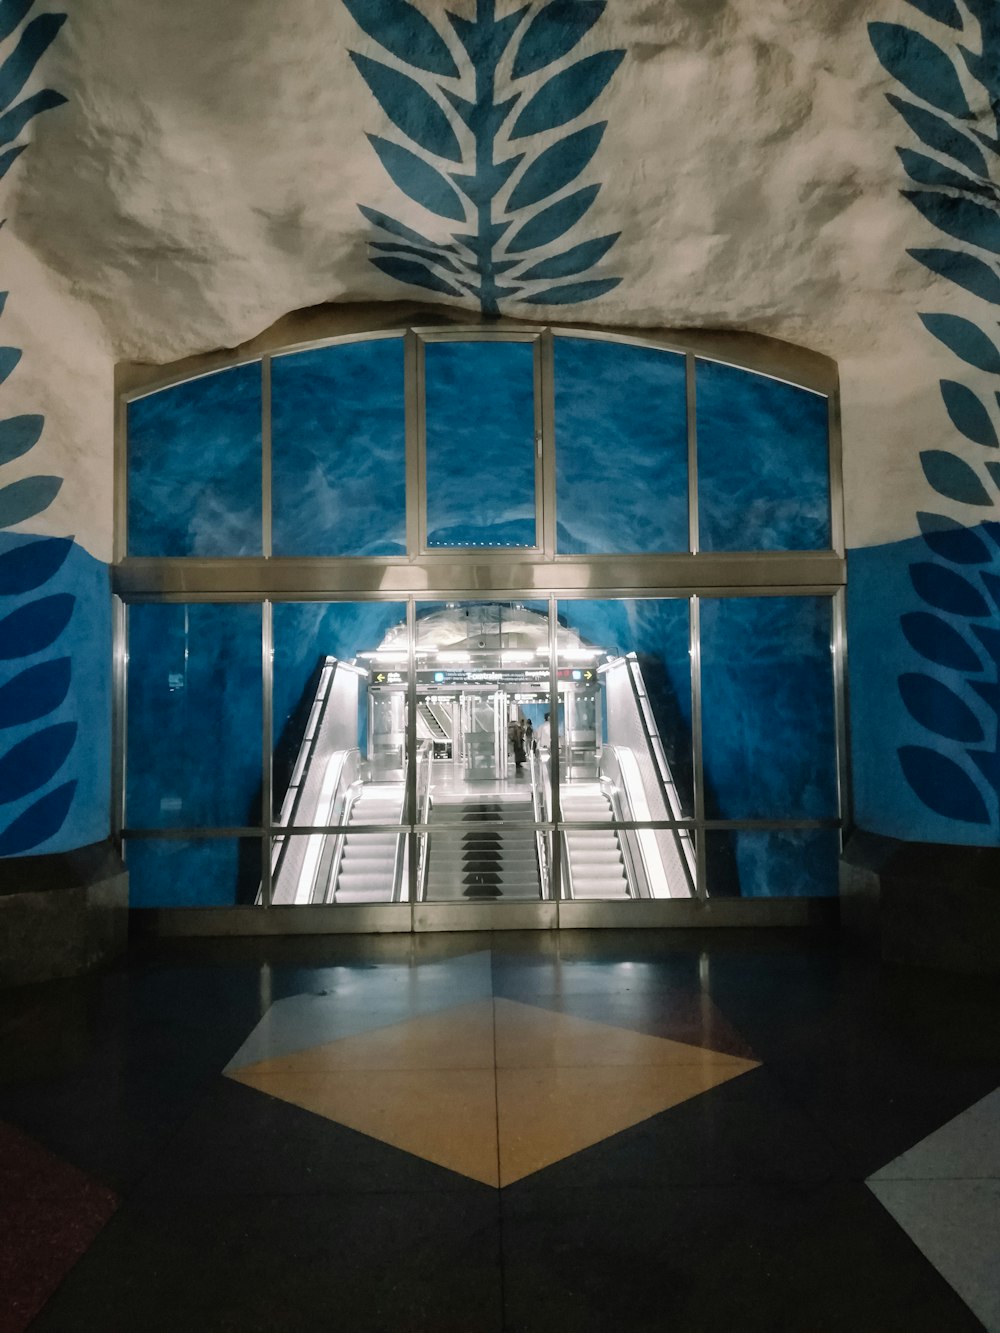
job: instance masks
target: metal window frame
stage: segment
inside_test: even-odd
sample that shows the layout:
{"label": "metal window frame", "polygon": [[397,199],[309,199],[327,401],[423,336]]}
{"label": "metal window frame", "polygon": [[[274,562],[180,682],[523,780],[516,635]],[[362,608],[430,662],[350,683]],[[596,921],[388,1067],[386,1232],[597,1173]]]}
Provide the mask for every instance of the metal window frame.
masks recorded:
{"label": "metal window frame", "polygon": [[[488,925],[635,924],[636,903],[626,904],[627,918],[615,914],[620,904],[561,902],[560,832],[565,826],[561,820],[558,753],[553,761],[553,820],[537,827],[552,834],[554,902],[541,904],[417,904],[412,893],[420,839],[430,828],[415,821],[416,723],[415,632],[417,605],[426,601],[545,600],[550,612],[550,707],[558,707],[556,644],[558,602],[574,599],[688,599],[695,807],[691,819],[620,824],[622,828],[693,829],[697,864],[696,906],[709,910],[705,832],[851,826],[850,735],[846,669],[844,510],[838,376],[833,362],[801,349],[733,334],[677,334],[502,322],[425,325],[415,321],[270,347],[248,354],[221,353],[167,373],[156,371],[118,394],[115,416],[115,478],[112,822],[115,841],[259,837],[264,901],[256,908],[153,910],[153,915],[263,912],[272,922],[265,930],[289,929],[286,910],[270,904],[271,839],[322,830],[276,823],[272,792],[273,603],[389,601],[405,603],[408,633],[406,828],[410,851],[411,902],[365,912],[345,907],[295,908],[327,930],[331,909],[346,930],[348,918],[370,922],[369,929],[472,929],[471,918]],[[265,818],[257,828],[131,828],[126,825],[128,608],[132,602],[254,602],[262,605],[262,783]],[[702,597],[799,596],[830,597],[840,820],[706,820],[704,803],[700,609]],[[406,435],[406,555],[375,559],[349,556],[296,558],[272,556],[271,365],[274,358],[337,344],[403,338]],[[577,556],[559,554],[556,548],[556,471],[553,367],[556,337],[585,338],[660,349],[684,355],[687,415],[689,550],[665,554]],[[129,403],[170,386],[257,361],[262,376],[262,557],[141,559],[127,555],[128,491],[127,416]],[[706,553],[699,550],[696,361],[717,361],[821,394],[827,398],[831,546],[828,550]],[[534,345],[536,546],[529,548],[428,548],[423,360],[426,342],[515,341]],[[643,913],[656,925],[677,912]]]}

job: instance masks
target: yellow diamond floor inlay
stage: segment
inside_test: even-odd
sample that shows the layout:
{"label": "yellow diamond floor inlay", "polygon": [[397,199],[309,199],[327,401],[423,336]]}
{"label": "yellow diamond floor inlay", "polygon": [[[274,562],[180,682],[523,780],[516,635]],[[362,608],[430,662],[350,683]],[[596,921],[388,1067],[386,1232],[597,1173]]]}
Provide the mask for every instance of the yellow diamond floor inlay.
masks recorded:
{"label": "yellow diamond floor inlay", "polygon": [[228,1077],[491,1186],[507,1185],[758,1066],[754,1061],[501,998],[473,1002],[233,1069]]}

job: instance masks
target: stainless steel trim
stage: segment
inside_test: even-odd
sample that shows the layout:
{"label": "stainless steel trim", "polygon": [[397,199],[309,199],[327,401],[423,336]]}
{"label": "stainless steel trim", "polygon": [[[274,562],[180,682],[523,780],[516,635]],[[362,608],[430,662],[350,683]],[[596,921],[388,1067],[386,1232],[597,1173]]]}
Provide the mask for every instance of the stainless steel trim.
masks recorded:
{"label": "stainless steel trim", "polygon": [[534,494],[535,528],[534,549],[543,555],[545,551],[544,468],[546,451],[544,433],[542,337],[534,339],[533,356],[534,457]]}
{"label": "stainless steel trim", "polygon": [[398,600],[409,595],[427,599],[462,600],[490,593],[529,597],[553,592],[560,597],[607,595],[620,597],[668,595],[699,591],[742,597],[751,592],[776,594],[809,590],[834,591],[846,581],[846,561],[833,552],[731,554],[712,553],[635,556],[560,557],[550,560],[520,550],[515,556],[499,550],[487,559],[477,550],[472,556],[424,554],[412,560],[243,558],[159,560],[148,558],[128,558],[111,571],[114,591],[131,600],[170,596],[184,600],[210,597],[287,600],[347,600],[359,596]]}
{"label": "stainless steel trim", "polygon": [[113,512],[114,530],[112,536],[112,559],[115,565],[119,563],[128,555],[128,430],[127,426],[128,404],[125,397],[120,397],[116,405],[114,417],[113,464]]}
{"label": "stainless steel trim", "polygon": [[838,758],[838,793],[841,824],[846,834],[854,825],[849,685],[848,666],[847,618],[846,589],[840,589],[833,597],[832,621],[833,627],[832,645],[835,692],[835,712]]}
{"label": "stainless steel trim", "polygon": [[424,341],[414,332],[411,347],[410,363],[413,380],[413,399],[407,403],[407,431],[408,457],[415,443],[417,521],[416,525],[417,545],[408,551],[409,560],[427,559],[428,516],[427,512],[426,451],[426,406]]}
{"label": "stainless steel trim", "polygon": [[703,903],[693,899],[559,902],[508,904],[488,903],[448,904],[422,903],[412,916],[408,904],[276,906],[266,912],[257,907],[134,909],[129,916],[133,935],[162,937],[302,935],[356,933],[466,932],[529,929],[721,928],[829,929],[837,925],[840,905],[836,899],[716,899]]}
{"label": "stainless steel trim", "polygon": [[407,559],[413,559],[422,547],[423,480],[422,457],[420,441],[420,423],[423,418],[423,388],[421,368],[421,353],[414,332],[407,330],[404,340],[404,429],[405,451],[405,522]]}
{"label": "stainless steel trim", "polygon": [[[416,807],[417,777],[416,638],[416,603],[412,597],[407,600],[406,609],[408,672],[406,687],[407,708],[406,725],[406,787],[402,809],[403,823],[412,829],[420,814]],[[406,833],[410,843],[410,855],[408,859],[408,874],[407,897],[411,910],[415,909],[417,894],[417,866],[416,844],[411,833]]]}
{"label": "stainless steel trim", "polygon": [[[243,826],[209,827],[196,827],[170,828],[156,829],[127,827],[123,829],[122,839],[138,841],[180,840],[187,841],[260,837],[264,836],[267,830],[262,826]],[[273,831],[283,835],[287,830],[276,827]]]}
{"label": "stainless steel trim", "polygon": [[272,844],[274,819],[273,796],[273,667],[274,659],[273,642],[273,607],[270,601],[265,601],[262,608],[262,780],[262,819],[267,835],[262,841],[262,860],[261,891],[263,906],[270,910],[272,899]]}
{"label": "stainless steel trim", "polygon": [[[548,614],[549,658],[550,762],[549,774],[552,822],[554,830],[561,828],[561,771],[558,681],[558,599],[553,593],[549,598]],[[563,896],[562,860],[563,854],[562,838],[553,834],[550,840],[552,859],[550,871],[553,900],[558,902]]]}
{"label": "stainless steel trim", "polygon": [[262,515],[261,537],[263,558],[268,558],[273,555],[272,502],[273,472],[271,414],[271,355],[265,355],[261,360],[262,445],[261,458],[261,481]]}
{"label": "stainless steel trim", "polygon": [[836,385],[828,398],[828,451],[829,475],[831,548],[842,557],[845,553],[845,505],[843,475],[841,411],[839,390]]}
{"label": "stainless steel trim", "polygon": [[185,382],[198,380],[221,372],[261,361],[261,353],[241,355],[230,351],[222,352],[223,359],[217,364],[212,364],[193,370],[185,364],[184,369],[173,368],[160,375],[155,374],[159,367],[150,368],[155,372],[150,380],[135,388],[123,390],[120,396],[124,402],[133,402]]}
{"label": "stainless steel trim", "polygon": [[537,404],[540,415],[541,459],[540,484],[536,496],[541,507],[540,543],[545,559],[555,558],[557,550],[557,442],[554,385],[554,347],[551,331],[546,329],[540,340],[538,353],[540,372],[540,386],[538,392]]}
{"label": "stainless steel trim", "polygon": [[[694,812],[697,829],[703,828],[705,819],[704,762],[703,756],[700,596],[696,595],[689,600],[689,636],[691,672],[693,772],[694,776]],[[694,839],[696,870],[696,895],[702,902],[708,899],[706,848],[704,836],[696,832]]]}
{"label": "stainless steel trim", "polygon": [[126,814],[125,805],[127,763],[126,743],[127,712],[128,609],[120,598],[112,596],[112,698],[111,815],[112,838],[120,851]]}
{"label": "stainless steel trim", "polygon": [[697,433],[696,374],[695,357],[690,352],[685,355],[685,388],[687,443],[688,493],[688,536],[690,553],[695,556],[700,550]]}

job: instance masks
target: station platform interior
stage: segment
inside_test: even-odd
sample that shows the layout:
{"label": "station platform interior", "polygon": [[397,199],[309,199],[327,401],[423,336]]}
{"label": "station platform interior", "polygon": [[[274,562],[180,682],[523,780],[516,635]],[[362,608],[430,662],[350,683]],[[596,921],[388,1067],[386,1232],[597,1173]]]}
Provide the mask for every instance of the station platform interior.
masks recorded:
{"label": "station platform interior", "polygon": [[134,942],[129,955],[103,973],[0,995],[0,1325],[6,1330],[308,1330],[630,1330],[963,1333],[1000,1327],[996,1248],[1000,1210],[1000,1047],[996,981],[887,967],[846,950],[837,935],[786,932],[531,932]]}

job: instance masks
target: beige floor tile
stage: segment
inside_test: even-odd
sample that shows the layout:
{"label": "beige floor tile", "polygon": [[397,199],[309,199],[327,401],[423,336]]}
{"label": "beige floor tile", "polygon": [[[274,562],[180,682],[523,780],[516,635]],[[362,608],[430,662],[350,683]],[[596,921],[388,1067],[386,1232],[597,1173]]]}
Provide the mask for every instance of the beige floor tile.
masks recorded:
{"label": "beige floor tile", "polygon": [[495,1080],[493,1070],[361,1070],[261,1072],[258,1066],[233,1071],[230,1078],[491,1186],[498,1183]]}
{"label": "beige floor tile", "polygon": [[494,1064],[494,1033],[493,1000],[486,999],[336,1040],[285,1056],[275,1057],[244,1067],[243,1071],[269,1075],[300,1073],[315,1075],[323,1071],[348,1070],[455,1069],[492,1069]]}
{"label": "beige floor tile", "polygon": [[753,1062],[734,1060],[727,1064],[603,1066],[497,1069],[501,1185],[507,1185],[722,1083],[755,1066]]}
{"label": "beige floor tile", "polygon": [[755,1066],[753,1062],[702,1047],[658,1037],[501,998],[495,1001],[496,1043],[496,1063],[498,1068],[633,1065],[737,1065],[736,1073]]}

